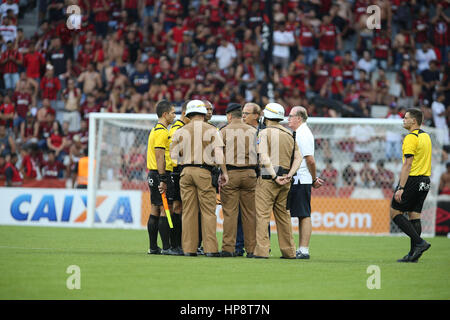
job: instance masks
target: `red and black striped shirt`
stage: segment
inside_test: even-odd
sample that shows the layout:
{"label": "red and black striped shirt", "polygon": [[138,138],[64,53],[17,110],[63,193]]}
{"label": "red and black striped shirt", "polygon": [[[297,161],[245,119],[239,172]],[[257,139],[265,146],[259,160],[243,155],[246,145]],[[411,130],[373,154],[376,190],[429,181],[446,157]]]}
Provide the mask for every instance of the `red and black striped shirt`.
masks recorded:
{"label": "red and black striped shirt", "polygon": [[434,24],[434,43],[436,46],[440,46],[440,47],[449,45],[450,41],[449,40],[450,33],[448,29],[450,24],[449,24],[442,20],[440,20]]}
{"label": "red and black striped shirt", "polygon": [[19,51],[15,49],[10,49],[12,50],[6,50],[0,57],[0,61],[6,61],[2,65],[2,70],[4,74],[11,73],[17,73],[19,64],[17,62],[9,60],[7,61],[5,60],[12,58],[17,60],[21,62],[22,60],[22,55]]}
{"label": "red and black striped shirt", "polygon": [[40,88],[42,91],[42,97],[43,99],[47,98],[50,100],[56,100],[58,91],[61,89],[61,85],[59,79],[56,77],[50,79],[46,77],[43,77],[40,84]]}

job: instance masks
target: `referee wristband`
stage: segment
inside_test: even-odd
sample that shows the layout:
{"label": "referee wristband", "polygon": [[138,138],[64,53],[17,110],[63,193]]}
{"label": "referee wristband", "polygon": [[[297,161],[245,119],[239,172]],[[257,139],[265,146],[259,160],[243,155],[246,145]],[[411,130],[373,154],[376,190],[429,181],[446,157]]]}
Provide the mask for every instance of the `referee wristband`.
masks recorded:
{"label": "referee wristband", "polygon": [[404,187],[398,186],[397,190],[404,190]]}

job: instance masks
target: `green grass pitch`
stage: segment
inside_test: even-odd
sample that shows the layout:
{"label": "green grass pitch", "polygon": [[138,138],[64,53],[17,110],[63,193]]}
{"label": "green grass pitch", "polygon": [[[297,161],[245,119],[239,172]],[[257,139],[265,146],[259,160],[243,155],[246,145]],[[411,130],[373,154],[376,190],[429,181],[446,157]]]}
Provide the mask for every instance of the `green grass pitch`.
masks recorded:
{"label": "green grass pitch", "polygon": [[[310,247],[311,260],[281,260],[275,233],[272,237],[272,257],[268,259],[186,257],[147,255],[148,237],[146,230],[128,230],[0,226],[0,299],[137,299],[160,300],[210,300],[247,299],[251,300],[362,299],[450,299],[450,239],[439,237],[427,239],[433,246],[422,257],[418,263],[401,264],[395,261],[408,251],[409,239],[404,237],[337,236],[313,234]],[[70,265],[79,266],[81,289],[67,289],[66,282],[71,275],[65,272]],[[378,266],[380,271],[380,289],[368,289],[367,282],[372,275],[367,269],[372,265]],[[218,233],[219,244],[222,235]]]}

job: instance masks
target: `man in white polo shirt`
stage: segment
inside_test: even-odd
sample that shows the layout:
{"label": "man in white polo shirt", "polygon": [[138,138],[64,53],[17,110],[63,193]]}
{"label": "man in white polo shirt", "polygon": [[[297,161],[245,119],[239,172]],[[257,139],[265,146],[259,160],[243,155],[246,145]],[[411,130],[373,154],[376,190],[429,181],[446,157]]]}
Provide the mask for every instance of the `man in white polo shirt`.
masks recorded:
{"label": "man in white polo shirt", "polygon": [[287,70],[289,66],[290,60],[290,47],[293,47],[295,44],[295,38],[293,32],[286,30],[284,21],[282,21],[277,24],[276,29],[273,34],[273,53],[272,51],[273,58],[273,62],[275,66],[280,65],[282,69]]}
{"label": "man in white polo shirt", "polygon": [[220,70],[224,70],[231,66],[237,57],[236,49],[234,45],[224,37],[223,36],[219,36],[220,41],[220,45],[218,47],[216,51],[215,57],[217,60],[218,66]]}
{"label": "man in white polo shirt", "polygon": [[308,117],[306,109],[301,106],[296,106],[291,109],[288,120],[288,125],[292,130],[296,131],[296,141],[303,156],[302,162],[296,176],[293,177],[295,180],[291,190],[291,217],[299,217],[299,248],[297,251],[297,259],[309,259],[309,243],[312,231],[311,216],[311,187],[319,188],[323,185],[323,180],[316,176],[316,166],[314,156],[314,138],[312,133],[306,123]]}

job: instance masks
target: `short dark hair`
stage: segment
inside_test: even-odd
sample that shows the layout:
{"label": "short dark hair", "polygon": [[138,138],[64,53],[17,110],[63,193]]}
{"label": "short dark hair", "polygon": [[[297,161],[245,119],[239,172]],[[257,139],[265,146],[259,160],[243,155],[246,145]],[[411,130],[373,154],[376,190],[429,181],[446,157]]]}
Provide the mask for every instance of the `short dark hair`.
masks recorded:
{"label": "short dark hair", "polygon": [[242,108],[238,108],[238,109],[231,111],[228,113],[230,114],[232,118],[242,118]]}
{"label": "short dark hair", "polygon": [[422,124],[423,118],[423,112],[420,110],[416,108],[410,108],[406,110],[406,113],[409,113],[412,118],[416,119],[417,124],[420,126]]}
{"label": "short dark hair", "polygon": [[22,151],[29,152],[31,152],[31,147],[29,146],[23,146],[19,149]]}
{"label": "short dark hair", "polygon": [[156,111],[158,118],[161,118],[165,112],[170,112],[172,107],[172,105],[169,101],[165,100],[162,100],[158,102],[156,106]]}

